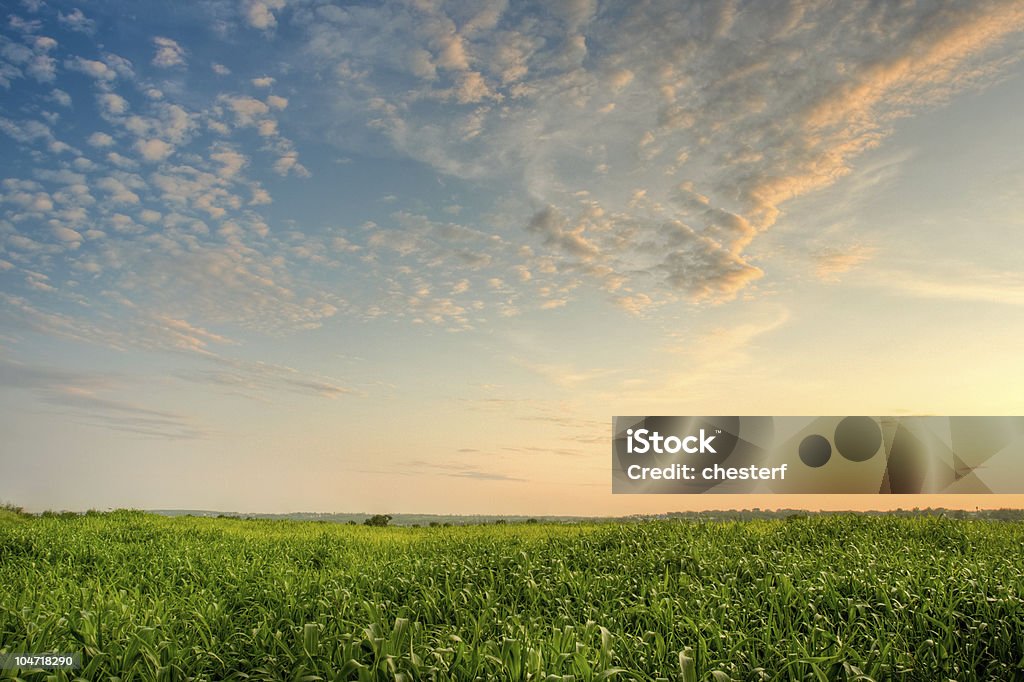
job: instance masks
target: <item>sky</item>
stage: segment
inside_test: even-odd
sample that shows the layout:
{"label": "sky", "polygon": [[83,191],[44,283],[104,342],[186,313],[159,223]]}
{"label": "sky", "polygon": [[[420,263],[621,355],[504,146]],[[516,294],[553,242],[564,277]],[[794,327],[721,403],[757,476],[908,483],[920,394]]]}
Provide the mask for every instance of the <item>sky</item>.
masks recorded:
{"label": "sky", "polygon": [[713,508],[773,507],[840,508],[1024,506],[1024,495],[921,497],[611,495],[610,455],[612,415],[1024,414],[1024,134],[1024,5],[1017,0],[846,2],[798,0],[601,3],[597,2],[228,0],[164,3],[13,1],[5,4],[0,39],[0,499],[33,510],[133,507],[278,512],[299,511],[613,515]]}

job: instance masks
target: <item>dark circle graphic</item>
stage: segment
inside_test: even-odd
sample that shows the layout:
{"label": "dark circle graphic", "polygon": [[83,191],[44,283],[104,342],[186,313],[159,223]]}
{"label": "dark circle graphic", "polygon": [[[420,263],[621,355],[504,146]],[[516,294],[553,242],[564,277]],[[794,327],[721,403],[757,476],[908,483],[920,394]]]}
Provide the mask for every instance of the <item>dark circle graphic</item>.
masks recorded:
{"label": "dark circle graphic", "polygon": [[800,458],[807,466],[816,468],[822,466],[827,463],[830,458],[832,449],[828,440],[823,436],[814,434],[804,438],[799,447],[799,454]]}
{"label": "dark circle graphic", "polygon": [[855,462],[862,462],[872,458],[878,451],[882,443],[882,434],[879,426],[872,418],[851,416],[841,420],[836,429],[834,441],[838,452],[848,460]]}

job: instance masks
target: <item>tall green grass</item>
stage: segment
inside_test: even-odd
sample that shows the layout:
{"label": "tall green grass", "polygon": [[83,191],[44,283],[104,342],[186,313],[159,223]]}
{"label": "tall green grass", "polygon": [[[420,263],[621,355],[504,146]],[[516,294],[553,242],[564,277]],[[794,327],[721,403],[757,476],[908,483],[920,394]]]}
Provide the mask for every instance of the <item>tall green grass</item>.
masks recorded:
{"label": "tall green grass", "polygon": [[730,680],[1024,680],[1024,524],[848,516],[724,523],[663,522],[579,525],[522,525],[440,528],[373,528],[294,522],[160,517],[122,511],[104,515],[0,521],[0,652],[82,651],[85,667],[76,673],[6,672],[24,679],[217,680]]}

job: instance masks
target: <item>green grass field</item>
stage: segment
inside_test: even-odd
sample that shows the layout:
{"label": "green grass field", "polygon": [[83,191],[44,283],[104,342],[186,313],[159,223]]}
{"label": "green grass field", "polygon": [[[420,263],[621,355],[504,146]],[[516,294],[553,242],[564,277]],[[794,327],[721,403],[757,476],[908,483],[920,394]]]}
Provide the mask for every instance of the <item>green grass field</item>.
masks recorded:
{"label": "green grass field", "polygon": [[81,651],[85,666],[76,673],[3,672],[23,679],[220,680],[376,680],[381,679],[526,680],[1024,680],[1024,524],[925,518],[818,517],[750,522],[651,522],[575,525],[504,525],[440,528],[374,528],[302,522],[157,517],[131,511],[69,518],[0,518],[0,652]]}

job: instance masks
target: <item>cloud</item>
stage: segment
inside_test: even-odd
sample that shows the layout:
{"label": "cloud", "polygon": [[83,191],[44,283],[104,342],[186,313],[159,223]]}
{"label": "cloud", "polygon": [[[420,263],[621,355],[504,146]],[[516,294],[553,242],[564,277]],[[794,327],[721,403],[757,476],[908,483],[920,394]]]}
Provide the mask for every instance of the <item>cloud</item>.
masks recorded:
{"label": "cloud", "polygon": [[[883,4],[808,3],[791,0],[730,10],[728,3],[650,1],[642,9],[595,2],[562,3],[546,12],[523,12],[497,4],[475,16],[449,3],[419,3],[412,9],[388,3],[323,24],[300,12],[294,20],[309,32],[308,53],[324,78],[333,78],[337,126],[330,137],[346,149],[355,148],[359,121],[398,153],[448,175],[495,185],[522,198],[520,224],[563,285],[580,278],[610,293],[610,299],[628,308],[683,299],[712,302],[734,299],[766,275],[758,265],[759,236],[774,226],[787,201],[824,188],[848,174],[860,155],[882,143],[898,119],[944,103],[956,93],[992,82],[1019,54],[1024,5],[1006,0],[958,1],[910,5],[897,12]],[[824,269],[853,265],[850,257],[827,257]],[[605,215],[590,214],[579,193],[586,193]],[[646,192],[639,202],[622,190],[639,186]],[[359,98],[351,96],[354,73],[361,89]],[[521,263],[535,274],[534,262]]]}
{"label": "cloud", "polygon": [[58,11],[58,22],[71,30],[91,35],[95,32],[95,22],[84,15],[79,8],[74,8],[70,13],[66,15]]}
{"label": "cloud", "polygon": [[428,81],[436,80],[438,76],[437,71],[437,65],[434,63],[432,54],[427,50],[420,48],[414,48],[408,52],[407,60],[409,69],[413,74],[422,79]]}
{"label": "cloud", "polygon": [[[6,304],[0,311],[17,315],[34,330],[59,336],[121,349],[129,347],[185,353],[206,365],[178,373],[181,378],[230,388],[232,392],[263,400],[271,399],[282,391],[325,398],[335,398],[356,392],[330,378],[309,374],[288,366],[233,358],[213,351],[211,346],[232,346],[237,342],[183,319],[164,314],[147,314],[137,318],[120,330],[104,330],[68,316],[46,313],[37,309],[24,299],[3,295],[0,302]],[[57,388],[72,387],[76,389],[71,398],[64,394],[50,397],[51,401],[65,402],[73,399],[75,405],[82,405],[87,398],[95,406],[102,406],[98,398],[92,397],[103,385],[98,377],[94,380],[80,374],[28,368],[0,359],[0,386],[14,386],[26,388]],[[116,411],[133,411],[143,416],[143,410],[130,410],[107,404],[107,408]]]}
{"label": "cloud", "polygon": [[525,482],[525,479],[501,472],[482,468],[477,465],[454,462],[433,462],[422,460],[412,460],[402,464],[399,469],[407,471],[411,475],[431,475],[458,478],[465,478],[484,481]]}
{"label": "cloud", "polygon": [[157,211],[149,209],[144,209],[139,212],[139,216],[144,222],[151,223],[156,223],[162,218],[162,214]]}
{"label": "cloud", "polygon": [[46,36],[36,36],[32,42],[32,47],[37,52],[47,52],[58,47],[58,42],[53,38]]}
{"label": "cloud", "polygon": [[708,374],[725,366],[736,366],[750,360],[749,350],[756,340],[765,335],[784,327],[792,317],[788,308],[770,304],[761,311],[751,312],[748,318],[732,324],[709,326],[693,335],[678,339],[664,349],[669,353],[686,357],[689,362],[702,366],[702,373]]}
{"label": "cloud", "polygon": [[647,368],[634,371],[629,379],[601,386],[594,394],[594,400],[612,400],[624,404],[675,404],[683,394],[694,400],[724,399],[726,404],[734,404],[737,399],[734,391],[719,391],[724,386],[748,385],[752,382],[767,381],[773,386],[785,381],[786,377],[780,377],[778,362],[763,362],[764,353],[760,353],[760,344],[774,332],[784,328],[792,317],[788,308],[777,303],[744,301],[737,304],[739,311],[736,317],[717,322],[705,317],[700,324],[688,329],[676,329],[669,332],[661,349],[662,356],[646,364]]}
{"label": "cloud", "polygon": [[60,89],[55,88],[55,89],[51,91],[51,98],[61,106],[66,107],[71,107],[72,103],[72,99],[68,93]]}
{"label": "cloud", "polygon": [[216,74],[220,76],[225,76],[231,74],[231,70],[226,66],[222,64],[218,63],[213,63],[211,66],[212,71]]}
{"label": "cloud", "polygon": [[298,153],[294,151],[288,151],[278,158],[273,165],[274,171],[278,174],[283,176],[292,173],[301,177],[308,177],[310,173],[298,160]]}
{"label": "cloud", "polygon": [[206,354],[208,345],[212,343],[221,345],[234,343],[232,341],[221,335],[209,331],[184,320],[161,314],[154,314],[142,324],[151,329],[157,329],[161,337],[174,348]]}
{"label": "cloud", "polygon": [[[0,57],[8,61],[12,64],[22,65],[27,63],[32,59],[33,51],[29,46],[22,43],[15,42],[3,35],[0,39]],[[20,73],[15,70],[20,78]]]}
{"label": "cloud", "polygon": [[[42,25],[10,42],[7,79],[27,78],[36,57],[60,56],[66,68],[90,76],[102,119],[85,126],[88,106],[68,112],[50,84],[39,88],[24,110],[39,120],[0,119],[0,131],[20,144],[21,165],[40,186],[5,190],[0,238],[18,286],[53,287],[66,305],[94,284],[132,304],[208,330],[227,325],[274,335],[318,326],[338,313],[368,318],[384,315],[459,332],[531,310],[558,311],[595,293],[626,313],[641,316],[679,302],[739,302],[771,290],[765,234],[790,201],[837,181],[904,116],[941,104],[957,93],[993,82],[1016,57],[1023,10],[1015,3],[986,0],[905,5],[781,2],[730,12],[724,3],[650,1],[641,9],[612,3],[570,2],[534,11],[510,3],[388,2],[329,7],[279,2],[241,1],[225,18],[219,5],[205,5],[228,32],[234,21],[268,33],[247,35],[267,56],[258,69],[241,75],[241,91],[180,90],[180,81],[135,81],[131,61],[109,53],[75,49],[84,38],[55,30],[61,46],[42,35]],[[396,197],[395,205],[374,204],[375,223],[315,225],[293,224],[265,206],[286,196],[275,185],[310,175],[307,149],[281,135],[294,126],[303,145],[322,140],[354,159],[364,150],[432,171],[438,176],[437,210],[400,211],[410,196],[399,187],[379,191]],[[852,273],[873,257],[870,249],[830,234],[826,251],[809,248],[812,272],[825,280]],[[84,176],[67,185],[35,174],[45,153]],[[156,37],[154,66],[182,66],[188,55],[176,41]],[[171,328],[133,314],[133,328],[176,348]],[[96,148],[80,156],[55,136],[67,128]],[[86,330],[80,318],[52,327],[87,337],[109,329]],[[468,180],[480,191],[471,203],[446,176]],[[808,224],[805,244],[822,245],[821,226]],[[467,203],[462,225],[440,207]],[[42,305],[40,315],[70,309]],[[289,35],[270,35],[280,21]],[[36,77],[48,77],[44,59]],[[231,70],[214,62],[214,74]]]}
{"label": "cloud", "polygon": [[10,90],[12,81],[23,76],[22,71],[13,65],[3,61],[0,61],[0,87]]}
{"label": "cloud", "polygon": [[248,160],[246,156],[232,149],[225,148],[210,154],[210,158],[222,165],[217,174],[222,178],[227,179],[233,178],[248,164]]}
{"label": "cloud", "polygon": [[468,71],[459,76],[455,90],[456,99],[460,104],[475,103],[481,102],[488,99],[495,99],[500,100],[501,96],[494,92],[487,83],[485,78],[480,72]]}
{"label": "cloud", "polygon": [[14,320],[17,324],[38,332],[66,339],[84,341],[123,351],[125,346],[121,344],[121,335],[101,328],[88,322],[64,313],[51,312],[40,309],[23,297],[0,293],[0,312],[5,318]]}
{"label": "cloud", "polygon": [[125,204],[137,204],[141,201],[139,195],[129,189],[122,180],[112,176],[108,176],[97,181],[96,186],[108,193],[113,202]]}
{"label": "cloud", "polygon": [[29,120],[18,122],[6,118],[0,117],[0,130],[15,140],[23,144],[30,144],[38,140],[52,141],[54,137],[49,127],[39,121]]}
{"label": "cloud", "polygon": [[234,114],[236,125],[243,126],[250,126],[255,125],[260,118],[269,112],[269,108],[267,104],[259,100],[250,97],[242,96],[235,96],[223,95],[219,99],[226,103]]}
{"label": "cloud", "polygon": [[100,132],[97,132],[90,135],[87,139],[87,143],[92,146],[100,148],[112,146],[114,143],[114,139],[108,134]]}
{"label": "cloud", "polygon": [[80,233],[70,228],[58,225],[53,228],[54,234],[58,240],[67,244],[72,248],[78,248],[84,239]]}
{"label": "cloud", "polygon": [[264,189],[260,187],[255,187],[252,191],[252,197],[249,203],[251,205],[264,205],[272,203],[272,199],[269,193]]}
{"label": "cloud", "polygon": [[13,191],[0,194],[0,202],[16,205],[18,209],[26,211],[32,214],[44,214],[53,210],[54,204],[50,195],[46,192],[38,191],[40,187],[37,183],[27,182],[20,183],[4,181],[4,187]]}
{"label": "cloud", "polygon": [[135,161],[116,152],[109,152],[106,156],[106,160],[111,164],[119,169],[128,170],[134,169],[138,167],[138,163]]}
{"label": "cloud", "polygon": [[97,79],[108,80],[114,80],[117,76],[116,71],[100,61],[85,59],[80,57],[76,57],[64,64],[68,68],[83,73]]}
{"label": "cloud", "polygon": [[233,393],[260,400],[272,400],[283,391],[306,396],[333,399],[347,395],[354,395],[355,391],[330,378],[307,374],[291,367],[271,363],[248,361],[212,354],[205,357],[212,367],[178,373],[180,378],[190,381],[216,385]]}
{"label": "cloud", "polygon": [[231,324],[263,333],[280,334],[315,328],[338,313],[343,301],[317,286],[280,254],[283,244],[258,250],[261,232],[269,237],[262,223],[240,216],[237,220],[223,222],[216,234],[201,239],[187,229],[196,223],[192,220],[181,220],[179,227],[126,244],[120,244],[112,254],[124,262],[115,281],[119,291],[131,291],[137,305],[164,311],[171,317],[189,317],[215,324]]}
{"label": "cloud", "polygon": [[[373,316],[387,314],[409,318],[415,322],[442,325],[450,331],[466,330],[493,313],[503,316],[515,316],[523,309],[565,305],[575,283],[552,281],[558,269],[545,270],[540,261],[532,270],[521,263],[522,258],[533,258],[532,253],[497,234],[458,223],[432,220],[426,216],[397,210],[387,225],[367,224],[361,228],[365,246],[358,251],[364,263],[372,264],[371,276],[383,282],[373,288],[378,292]],[[343,246],[351,249],[351,242],[345,239]],[[594,277],[601,276],[594,267]]]}
{"label": "cloud", "polygon": [[643,293],[616,296],[612,299],[613,303],[631,314],[635,316],[641,316],[649,310],[656,306],[656,302],[649,296]]}
{"label": "cloud", "polygon": [[97,98],[101,111],[109,116],[117,116],[126,113],[128,109],[128,102],[122,97],[114,93],[102,93]]}
{"label": "cloud", "polygon": [[54,81],[56,77],[56,60],[47,53],[56,49],[58,44],[54,39],[44,36],[37,36],[32,43],[33,54],[28,59],[24,66],[27,74],[31,76],[40,83],[48,83]]}
{"label": "cloud", "polygon": [[[197,127],[196,116],[177,104],[158,99],[149,103],[143,103],[143,108],[153,115],[128,115],[128,103],[122,96],[106,91],[98,96],[99,105],[103,116],[111,124],[122,127],[137,138],[133,146],[141,159],[147,162],[156,162],[164,160],[173,153],[177,145],[186,144]],[[102,133],[95,133],[89,138],[90,144],[104,143],[112,141],[109,135]],[[123,167],[125,163],[115,162]]]}
{"label": "cloud", "polygon": [[11,388],[46,389],[73,385],[83,389],[95,390],[110,386],[112,381],[100,375],[90,375],[75,371],[29,365],[0,357],[0,387]]}
{"label": "cloud", "polygon": [[29,34],[36,32],[42,27],[42,22],[38,20],[26,20],[16,15],[9,15],[8,24],[11,28],[22,33]]}
{"label": "cloud", "polygon": [[161,139],[153,138],[151,139],[144,139],[137,140],[134,146],[142,158],[149,162],[158,162],[167,158],[174,150],[173,146]]}
{"label": "cloud", "polygon": [[156,51],[151,64],[162,68],[166,68],[185,65],[185,50],[175,41],[165,37],[154,37],[153,41]]}
{"label": "cloud", "polygon": [[435,37],[433,41],[433,46],[436,54],[435,59],[437,65],[444,69],[458,71],[469,71],[469,62],[463,38],[455,32],[453,27],[442,34]]}
{"label": "cloud", "polygon": [[[180,353],[202,364],[176,374],[182,379],[221,386],[236,394],[259,400],[271,400],[282,391],[308,396],[332,399],[358,393],[332,378],[308,373],[285,365],[235,358],[213,351],[215,347],[228,347],[236,345],[235,341],[181,318],[159,313],[146,313],[115,329],[105,329],[67,315],[43,312],[22,298],[0,294],[0,315],[14,316],[35,331],[118,349],[132,348]],[[77,391],[75,400],[81,402],[87,394],[91,396],[110,386],[100,377],[25,367],[0,359],[0,387],[45,388],[75,387]]]}
{"label": "cloud", "polygon": [[852,270],[872,258],[878,250],[873,247],[859,244],[855,244],[844,248],[832,248],[819,251],[815,256],[815,274],[820,280],[833,282],[839,280],[839,276]]}
{"label": "cloud", "polygon": [[124,376],[110,376],[20,363],[0,358],[0,389],[30,390],[42,403],[57,408],[58,412],[89,425],[164,439],[193,439],[206,437],[205,432],[185,416],[171,412],[153,409],[133,403],[108,397],[104,394],[125,386],[130,381]]}
{"label": "cloud", "polygon": [[763,272],[713,239],[698,233],[682,222],[669,222],[664,225],[662,230],[666,237],[666,244],[671,248],[657,268],[665,274],[666,280],[672,287],[684,291],[691,300],[719,300],[723,298],[731,298],[750,283],[762,277]]}
{"label": "cloud", "polygon": [[940,300],[987,303],[999,305],[1018,306],[1024,305],[1024,278],[1015,272],[995,272],[976,269],[965,270],[952,267],[944,274],[904,270],[885,269],[873,270],[865,280],[859,281],[861,285],[875,287],[913,297]]}
{"label": "cloud", "polygon": [[64,65],[68,69],[85,74],[97,80],[101,87],[108,87],[110,83],[118,78],[130,79],[134,78],[134,71],[130,61],[120,56],[108,53],[102,56],[102,60],[95,60],[83,58],[79,56],[65,60]]}
{"label": "cloud", "polygon": [[160,102],[154,105],[158,115],[158,120],[152,124],[155,132],[173,143],[179,144],[187,141],[189,136],[196,127],[195,116],[176,104]]}
{"label": "cloud", "polygon": [[248,25],[254,28],[265,30],[271,30],[277,26],[277,19],[274,12],[283,9],[285,5],[285,0],[245,0],[243,4],[243,16]]}
{"label": "cloud", "polygon": [[566,219],[552,206],[547,206],[532,217],[528,225],[528,230],[542,234],[544,238],[544,243],[565,252],[569,255],[587,260],[595,258],[599,252],[598,248],[584,237],[585,228],[583,224],[569,227]]}
{"label": "cloud", "polygon": [[[292,143],[264,125],[289,105],[285,97],[270,94],[264,101],[239,96],[202,101],[198,92],[188,108],[172,82],[159,91],[141,82],[137,88],[121,88],[121,76],[132,73],[129,61],[104,53],[99,59],[69,56],[68,65],[97,79],[97,109],[77,112],[82,137],[99,151],[95,159],[76,158],[61,166],[38,159],[24,166],[32,180],[9,178],[0,194],[0,253],[6,278],[26,295],[4,294],[0,306],[4,323],[65,339],[116,349],[146,349],[205,357],[217,355],[227,340],[215,332],[222,324],[260,334],[281,335],[314,328],[351,307],[307,266],[338,267],[336,257],[361,250],[357,243],[333,250],[327,245],[341,236],[287,235],[257,211],[272,200],[269,192],[249,172],[261,162],[283,174],[309,175]],[[203,368],[208,380],[235,384],[264,397],[278,390],[335,397],[352,391],[337,381],[280,365],[253,367],[221,357],[214,368]],[[240,126],[264,126],[265,137],[249,156],[225,140],[194,139],[201,125],[223,118]],[[0,118],[0,132],[34,148],[20,152],[25,158],[59,142],[46,122]],[[53,89],[45,88],[32,104],[37,110]],[[171,43],[156,40],[158,47],[172,49]]]}
{"label": "cloud", "polygon": [[587,384],[623,373],[626,369],[606,369],[598,367],[583,368],[563,363],[547,363],[525,358],[513,357],[511,361],[532,373],[543,378],[552,384],[561,388],[575,391],[582,390]]}

